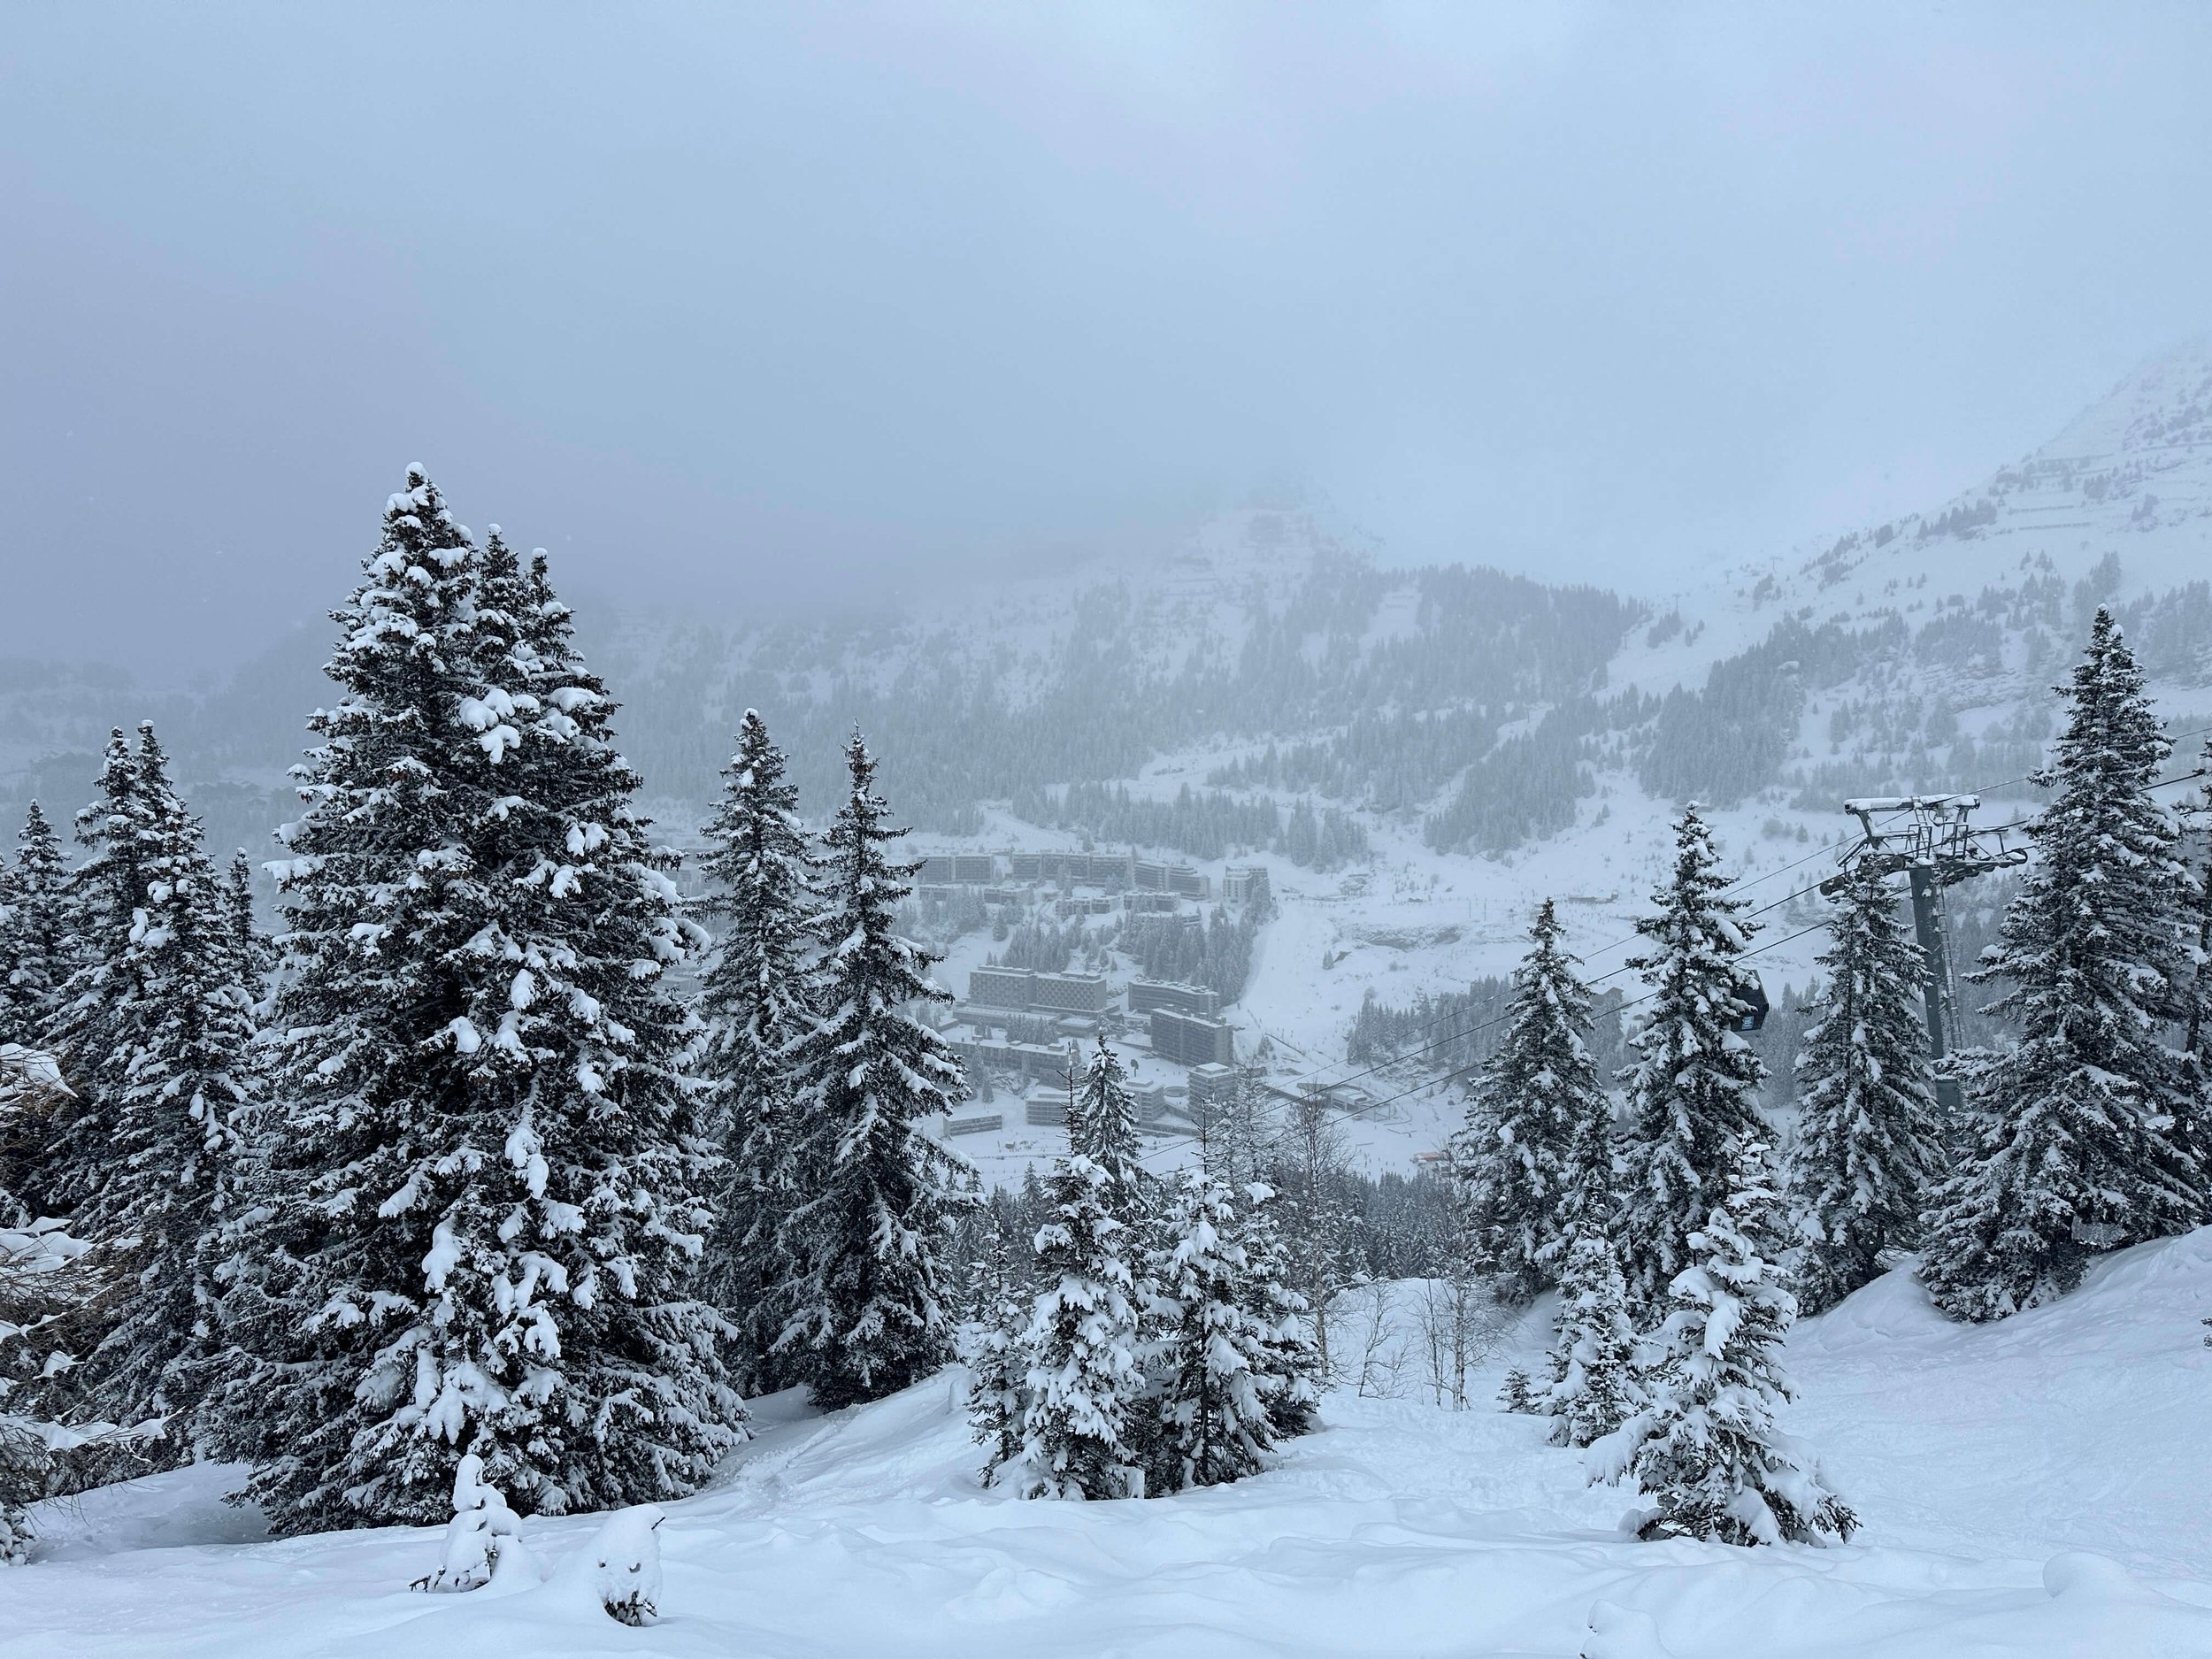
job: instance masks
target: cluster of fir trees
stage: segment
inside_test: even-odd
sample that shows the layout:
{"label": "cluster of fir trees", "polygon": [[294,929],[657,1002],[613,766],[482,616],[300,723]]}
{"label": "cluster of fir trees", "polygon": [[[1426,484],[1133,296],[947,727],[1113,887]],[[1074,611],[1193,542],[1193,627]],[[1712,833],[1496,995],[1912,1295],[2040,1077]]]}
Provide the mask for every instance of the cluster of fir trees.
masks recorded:
{"label": "cluster of fir trees", "polygon": [[1674,866],[1640,930],[1649,944],[1634,962],[1650,987],[1625,1080],[1630,1118],[1620,1132],[1591,1047],[1592,1006],[1551,903],[1542,905],[1516,984],[1506,1036],[1480,1076],[1453,1153],[1472,1253],[1516,1299],[1556,1287],[1561,1306],[1544,1375],[1509,1377],[1506,1404],[1552,1417],[1554,1443],[1586,1448],[1593,1479],[1632,1478],[1653,1504],[1641,1523],[1645,1537],[1687,1535],[1745,1544],[1847,1538],[1855,1517],[1822,1483],[1809,1452],[1778,1430],[1776,1414],[1790,1395],[1778,1350],[1797,1309],[1781,1258],[1785,1243],[1768,1143],[1755,1105],[1763,1068],[1742,1036],[1744,973],[1739,964],[1753,932],[1742,901],[1730,896],[1709,827],[1693,807],[1678,820]]}
{"label": "cluster of fir trees", "polygon": [[9,1391],[11,1409],[79,1428],[151,1425],[193,1409],[204,1391],[214,1339],[211,1317],[219,1229],[235,1189],[240,1121],[257,1097],[256,1014],[267,964],[242,856],[219,873],[205,852],[199,826],[174,790],[166,754],[150,724],[111,733],[93,801],[74,819],[87,856],[73,869],[39,804],[30,804],[13,864],[0,873],[0,1037],[26,1053],[60,1056],[65,1080],[51,1090],[12,1089],[0,1110],[0,1225],[27,1228],[42,1218],[67,1217],[73,1235],[97,1245],[79,1280],[100,1304],[43,1321]]}
{"label": "cluster of fir trees", "polygon": [[[1755,1103],[1760,1064],[1739,1034],[1738,961],[1751,935],[1694,808],[1678,824],[1676,864],[1638,962],[1651,987],[1626,1082],[1630,1120],[1620,1135],[1587,1044],[1591,1009],[1548,903],[1517,984],[1509,1033],[1479,1080],[1455,1156],[1472,1239],[1509,1294],[1557,1287],[1562,1305],[1547,1378],[1511,1379],[1509,1403],[1555,1416],[1556,1440],[1588,1447],[1599,1478],[1632,1477],[1658,1502],[1648,1528],[1754,1542],[1847,1534],[1852,1518],[1773,1418],[1788,1393],[1776,1355],[1798,1308],[1829,1308],[1916,1250],[1932,1296],[1954,1318],[1997,1318],[2064,1292],[2099,1253],[2194,1227],[2211,1215],[2212,848],[2197,848],[2151,794],[2169,750],[2119,628],[2101,611],[2070,687],[2068,724],[2038,782],[2055,796],[2032,829],[2039,852],[1976,979],[1998,982],[2019,1036],[2008,1048],[1968,1056],[1964,1121],[1939,1118],[1919,1007],[1925,965],[1889,886],[1868,865],[1847,868],[1837,887],[1822,1001],[1796,1062],[1803,1111],[1782,1187]],[[2210,789],[2183,819],[2212,814]]]}
{"label": "cluster of fir trees", "polygon": [[2099,1254],[2188,1229],[2212,1217],[2208,1055],[2212,850],[2189,840],[2212,795],[2170,815],[2152,793],[2170,750],[2146,695],[2142,672],[2109,611],[2100,610],[2069,687],[2066,724],[2048,764],[2032,777],[2053,798],[2030,828],[2038,850],[1973,978],[2001,991],[1982,1012],[2005,1020],[2012,1041],[1960,1058],[1967,1110],[1949,1122],[1938,1110],[1921,1010],[1925,964],[1888,886],[1863,866],[1843,873],[1825,966],[1830,985],[1797,1063],[1803,1110],[1792,1159],[1791,1202],[1799,1298],[1813,1311],[1825,1310],[1914,1251],[1935,1304],[1955,1319],[1993,1320],[2065,1293]]}
{"label": "cluster of fir trees", "polygon": [[[11,1219],[60,1214],[99,1251],[108,1294],[90,1338],[36,1379],[59,1420],[147,1423],[160,1456],[219,1455],[253,1465],[246,1491],[280,1532],[443,1518],[465,1457],[526,1510],[552,1513],[651,1501],[694,1490],[745,1431],[739,1385],[803,1381],[827,1405],[887,1394],[945,1362],[952,1333],[939,1287],[941,1235],[967,1183],[917,1122],[958,1094],[957,1062],[909,1007],[938,993],[890,920],[908,890],[864,742],[847,745],[848,793],[818,853],[808,848],[765,727],[748,718],[712,834],[721,946],[684,914],[611,734],[612,699],[582,662],[543,561],[471,536],[414,468],[349,603],[328,671],[342,694],[311,722],[319,742],[296,772],[303,812],[281,833],[280,962],[255,933],[243,861],[217,877],[150,730],[111,743],[73,871],[35,808],[0,896],[6,1034],[57,1054],[70,1092],[36,1123],[9,1110],[0,1141]],[[672,970],[706,959],[696,1007],[672,989]]]}
{"label": "cluster of fir trees", "polygon": [[1319,1363],[1268,1206],[1271,1190],[1222,1160],[1165,1184],[1139,1164],[1136,1118],[1118,1056],[1102,1041],[1082,1078],[1071,1080],[1070,1148],[1043,1184],[1041,1215],[1025,1263],[998,1227],[979,1264],[974,1317],[963,1346],[973,1374],[971,1423],[988,1455],[983,1478],[1028,1497],[1098,1499],[1156,1495],[1233,1480],[1258,1470],[1271,1447],[1313,1426]]}
{"label": "cluster of fir trees", "polygon": [[2070,679],[2066,722],[2049,763],[2032,779],[2052,796],[2032,826],[2037,855],[2006,910],[1999,939],[1973,978],[2001,987],[1993,1008],[2016,1024],[2018,1040],[2001,1050],[1970,1056],[1963,1075],[1970,1108],[1947,1150],[1949,1173],[1930,1189],[1924,1207],[1921,1271],[1937,1304],[1955,1318],[1993,1320],[2065,1293],[2101,1253],[2188,1230],[2212,1217],[2212,1033],[2204,1014],[2211,991],[2212,849],[2189,846],[2181,818],[2194,819],[2200,841],[2204,804],[2177,816],[2152,793],[2171,749],[2147,696],[2144,674],[2108,609],[2098,610],[2086,651]]}

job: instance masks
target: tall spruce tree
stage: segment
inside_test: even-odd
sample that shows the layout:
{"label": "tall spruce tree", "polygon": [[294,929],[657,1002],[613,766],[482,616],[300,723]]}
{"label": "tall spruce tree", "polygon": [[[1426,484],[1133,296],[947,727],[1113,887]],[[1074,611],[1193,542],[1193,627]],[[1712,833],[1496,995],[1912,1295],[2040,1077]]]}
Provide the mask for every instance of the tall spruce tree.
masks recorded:
{"label": "tall spruce tree", "polygon": [[[1595,1179],[1609,1197],[1610,1109],[1586,1041],[1591,1021],[1590,996],[1576,976],[1552,900],[1544,900],[1531,932],[1531,947],[1517,974],[1507,1032],[1472,1087],[1464,1127],[1452,1143],[1453,1171],[1462,1187],[1475,1261],[1499,1277],[1502,1293],[1524,1302],[1556,1283],[1587,1189]],[[1589,1166],[1601,1157],[1609,1167],[1602,1172]]]}
{"label": "tall spruce tree", "polygon": [[60,993],[52,1042],[75,1091],[55,1120],[52,1141],[33,1182],[38,1204],[70,1213],[89,1234],[94,1217],[86,1207],[102,1192],[110,1172],[109,1152],[118,1132],[117,1102],[108,1086],[125,1074],[131,1059],[140,986],[127,956],[133,928],[146,915],[152,863],[162,837],[157,803],[147,791],[138,754],[120,727],[111,730],[96,784],[97,798],[75,814],[75,835],[88,855],[66,879],[65,923],[74,937],[75,964]]}
{"label": "tall spruce tree", "polygon": [[1829,947],[1817,961],[1827,975],[1824,993],[1795,1064],[1801,1115],[1791,1157],[1788,1202],[1798,1245],[1796,1291],[1804,1311],[1821,1313],[1879,1275],[1884,1250],[1909,1248],[1916,1240],[1920,1209],[1938,1165],[1936,1107],[1918,988],[1925,964],[1882,876],[1863,861],[1852,866],[1836,899]]}
{"label": "tall spruce tree", "polygon": [[1153,1203],[1152,1178],[1142,1167],[1137,1112],[1119,1055],[1101,1037],[1079,1081],[1070,1123],[1070,1146],[1098,1164],[1107,1181],[1114,1212],[1132,1232],[1142,1233]]}
{"label": "tall spruce tree", "polygon": [[236,970],[242,982],[258,994],[275,963],[271,941],[262,931],[255,911],[251,866],[244,849],[237,849],[231,859],[222,901],[230,946],[235,954]]}
{"label": "tall spruce tree", "polygon": [[59,1029],[81,1109],[65,1118],[63,1187],[73,1196],[72,1226],[84,1237],[105,1240],[111,1275],[129,1289],[114,1302],[115,1319],[64,1386],[86,1414],[116,1421],[166,1418],[165,1452],[179,1460],[191,1454],[212,1337],[211,1290],[218,1232],[230,1189],[237,1121],[253,1096],[253,992],[243,983],[230,941],[221,883],[203,849],[200,828],[176,795],[151,725],[142,725],[134,753],[117,741],[102,777],[103,800],[81,816],[82,837],[94,850],[75,914],[93,961],[71,980],[71,1004]]}
{"label": "tall spruce tree", "polygon": [[1779,1353],[1796,1311],[1777,1259],[1778,1202],[1767,1173],[1765,1147],[1748,1140],[1732,1158],[1730,1188],[1687,1242],[1688,1262],[1670,1285],[1665,1317],[1653,1339],[1658,1358],[1648,1377],[1649,1402],[1615,1432],[1594,1445],[1588,1460],[1594,1479],[1614,1480],[1631,1474],[1656,1508],[1640,1530],[1645,1538],[1686,1536],[1739,1545],[1841,1541],[1856,1528],[1853,1512],[1824,1485],[1809,1449],[1778,1429],[1776,1413],[1793,1397]]}
{"label": "tall spruce tree", "polygon": [[59,1012],[65,987],[78,961],[78,934],[70,919],[70,880],[59,839],[36,801],[32,801],[20,832],[4,914],[0,916],[0,1039],[35,1048],[45,1041]]}
{"label": "tall spruce tree", "polygon": [[1079,1150],[1057,1160],[1046,1186],[1049,1212],[1034,1241],[1041,1285],[1022,1346],[1029,1360],[1023,1440],[1016,1484],[1023,1496],[1098,1499],[1142,1495],[1143,1445],[1134,1411],[1146,1381],[1138,1355],[1139,1317],[1131,1256],[1141,1242],[1115,1212],[1118,1195],[1107,1170]]}
{"label": "tall spruce tree", "polygon": [[935,1371],[950,1355],[940,1257],[952,1206],[972,1184],[953,1156],[924,1131],[922,1119],[949,1110],[963,1094],[959,1063],[943,1039],[909,1010],[915,1002],[949,1000],[926,975],[931,956],[895,933],[895,914],[915,866],[887,863],[884,849],[906,831],[887,825],[887,804],[874,791],[874,762],[857,731],[845,748],[850,788],[826,839],[825,902],[818,932],[825,957],[817,1015],[793,1049],[798,1116],[807,1136],[798,1161],[802,1194],[785,1232],[794,1267],[792,1310],[776,1345],[818,1404],[832,1408],[885,1396]]}
{"label": "tall spruce tree", "polygon": [[1277,1440],[1310,1432],[1317,1418],[1320,1389],[1328,1370],[1310,1302],[1294,1286],[1293,1264],[1273,1214],[1273,1189],[1257,1181],[1233,1189],[1237,1242],[1244,1252],[1251,1310],[1258,1318],[1263,1358],[1260,1369],[1260,1389]]}
{"label": "tall spruce tree", "polygon": [[980,1473],[984,1484],[991,1485],[1018,1468],[1029,1402],[1027,1381],[1029,1361],[1025,1344],[1033,1299],[1023,1292],[1027,1278],[1017,1270],[1008,1230],[995,1206],[987,1207],[988,1232],[975,1267],[972,1316],[959,1334],[959,1356],[971,1372],[968,1413],[971,1428],[987,1455]]}
{"label": "tall spruce tree", "polygon": [[2032,830],[2039,850],[1977,979],[2002,980],[2007,988],[1990,1008],[2016,1016],[2020,1038],[1971,1079],[1978,1121],[1968,1155],[1931,1197],[1923,1273],[1936,1303],[1953,1317],[1987,1321],[2047,1301],[2070,1288],[2097,1253],[2190,1229],[2205,1216],[2205,1171],[2185,1133],[2191,1112],[2181,1062],[2166,1033],[2185,1010],[2186,925],[2175,896],[2187,888],[2174,826],[2148,790],[2170,749],[2146,694],[2142,673],[2108,610],[2098,611],[2085,657],[2071,676],[2068,721],[2052,761],[2034,780],[2055,794]]}
{"label": "tall spruce tree", "polygon": [[1207,1171],[1235,1190],[1262,1179],[1267,1164],[1270,1136],[1263,1098],[1264,1068],[1248,1064],[1240,1066],[1233,1091],[1217,1106],[1195,1108],[1204,1114],[1200,1124],[1201,1162]]}
{"label": "tall spruce tree", "polygon": [[696,941],[632,799],[638,780],[611,745],[611,699],[576,658],[565,610],[501,547],[480,553],[419,467],[391,502],[327,671],[345,694],[311,723],[321,741],[298,772],[305,813],[284,831],[285,979],[274,1008],[282,1042],[273,1108],[257,1123],[248,1216],[231,1233],[223,1302],[227,1375],[218,1416],[224,1449],[257,1463],[248,1489],[280,1532],[445,1518],[459,1460],[472,1455],[520,1509],[555,1513],[645,1502],[694,1490],[739,1435],[740,1407],[719,1371],[714,1316],[686,1294],[705,1227],[706,1148],[680,1063],[690,1036],[663,979]]}
{"label": "tall spruce tree", "polygon": [[[2200,1168],[2212,1172],[2212,781],[2205,783],[2190,804],[2187,818],[2195,863],[2185,890],[2184,930],[2190,949],[2188,991],[2183,1037],[2183,1091],[2185,1113],[2180,1126],[2185,1131],[2186,1149]],[[2212,740],[2208,740],[2199,757],[2199,770],[2212,775]]]}
{"label": "tall spruce tree", "polygon": [[1156,1494],[1232,1481],[1256,1471],[1276,1436],[1268,1405],[1275,1356],[1264,1294],[1256,1279],[1233,1193],[1225,1184],[1202,1172],[1181,1184],[1164,1225],[1166,1241],[1155,1269],[1163,1329],[1151,1367],[1155,1374],[1148,1492]]}
{"label": "tall spruce tree", "polygon": [[1743,973],[1737,964],[1755,929],[1740,917],[1746,902],[1729,896],[1710,830],[1694,805],[1686,807],[1676,824],[1676,856],[1670,879],[1653,895],[1660,912],[1636,924],[1651,946],[1629,962],[1651,987],[1651,1005],[1633,1041],[1640,1059],[1627,1072],[1633,1120],[1624,1148],[1625,1171],[1617,1240],[1632,1300],[1646,1306],[1662,1299],[1672,1277],[1689,1263],[1688,1237],[1725,1197],[1736,1154],[1747,1141],[1764,1135],[1755,1101],[1765,1069],[1737,1030],[1746,1011]]}
{"label": "tall spruce tree", "polygon": [[803,1144],[791,1048],[806,1033],[811,1011],[815,863],[796,811],[797,788],[787,780],[787,761],[757,711],[748,709],[740,725],[735,754],[723,772],[724,794],[703,832],[709,849],[700,865],[715,887],[701,910],[721,925],[721,935],[703,981],[701,1002],[709,1026],[700,1068],[714,1087],[714,1121],[726,1160],[718,1186],[718,1211],[708,1256],[708,1293],[741,1334],[739,1356],[757,1390],[780,1384],[773,1343],[788,1315],[795,1270],[781,1229],[800,1193]]}

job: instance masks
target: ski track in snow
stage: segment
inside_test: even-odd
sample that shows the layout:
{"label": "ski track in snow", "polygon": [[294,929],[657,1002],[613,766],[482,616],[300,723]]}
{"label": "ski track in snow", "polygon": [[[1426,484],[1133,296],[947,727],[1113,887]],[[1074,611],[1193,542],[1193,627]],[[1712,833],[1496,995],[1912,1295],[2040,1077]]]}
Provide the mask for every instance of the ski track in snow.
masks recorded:
{"label": "ski track in snow", "polygon": [[543,1586],[433,1598],[404,1588],[437,1557],[437,1529],[393,1529],[254,1542],[252,1517],[220,1502],[227,1471],[188,1469],[46,1508],[47,1558],[0,1577],[0,1659],[460,1655],[1578,1655],[1600,1659],[1973,1659],[1977,1656],[2212,1655],[2212,1437],[2204,1432],[2212,1357],[2197,1321],[2212,1304],[2212,1229],[2122,1253],[2065,1302],[1988,1328],[1947,1325],[1907,1276],[1892,1275],[1793,1334],[1789,1358],[1801,1396],[1787,1425],[1810,1440],[1864,1526],[1857,1544],[1832,1550],[1634,1543],[1615,1529],[1633,1494],[1583,1486],[1576,1455],[1543,1445],[1543,1425],[1487,1406],[1507,1364],[1533,1362],[1548,1333],[1548,1303],[1525,1315],[1474,1380],[1474,1409],[1440,1409],[1417,1384],[1402,1399],[1329,1395],[1323,1432],[1291,1445],[1277,1470],[1235,1486],[1148,1502],[1025,1502],[979,1487],[955,1370],[878,1405],[816,1418],[787,1394],[757,1402],[761,1431],[713,1490],[668,1508],[664,1617],[641,1632],[607,1620],[570,1566],[601,1519],[526,1520],[525,1539],[551,1571]]}

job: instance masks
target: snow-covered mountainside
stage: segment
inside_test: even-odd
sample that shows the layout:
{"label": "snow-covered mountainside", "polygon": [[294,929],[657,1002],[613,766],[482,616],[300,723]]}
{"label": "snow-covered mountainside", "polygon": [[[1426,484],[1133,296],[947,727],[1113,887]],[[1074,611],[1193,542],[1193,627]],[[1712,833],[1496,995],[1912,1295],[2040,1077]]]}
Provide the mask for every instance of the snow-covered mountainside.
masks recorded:
{"label": "snow-covered mountainside", "polygon": [[1277,1469],[1236,1484],[1139,1502],[1025,1502],[979,1486],[954,1371],[877,1404],[815,1418],[779,1395],[765,1402],[766,1430],[707,1493],[667,1507],[662,1621],[639,1632],[611,1624],[590,1593],[585,1551],[604,1517],[525,1520],[522,1539],[549,1579],[441,1597],[407,1591],[439,1558],[436,1529],[387,1529],[256,1542],[254,1518],[219,1502],[229,1471],[204,1466],[97,1492],[41,1517],[44,1564],[0,1576],[0,1655],[83,1659],[319,1659],[319,1655],[885,1653],[960,1659],[1067,1655],[1453,1655],[1649,1659],[1951,1659],[1974,1655],[2132,1659],[2212,1652],[2212,1538],[2202,1503],[2212,1473],[2201,1410],[2211,1363],[2197,1320],[2212,1302],[2212,1229],[2101,1261],[2076,1295],[1992,1327],[1945,1323],[1907,1274],[1893,1274],[1793,1333],[1788,1358],[1800,1395],[1786,1425],[1811,1443],[1863,1525],[1851,1545],[1827,1550],[1631,1541],[1615,1529],[1633,1494],[1585,1486],[1578,1455],[1543,1444],[1541,1422],[1486,1406],[1508,1363],[1526,1363],[1545,1340],[1547,1303],[1502,1330],[1460,1411],[1437,1403],[1418,1331],[1419,1286],[1397,1286],[1381,1342],[1367,1344],[1356,1300],[1343,1311],[1366,1381],[1326,1397],[1322,1432],[1292,1444]]}
{"label": "snow-covered mountainside", "polygon": [[[1455,1112],[1434,1063],[1418,1035],[1423,1002],[1510,970],[1535,902],[1551,895],[1601,988],[1637,990],[1621,966],[1679,800],[1705,802],[1759,911],[1758,966],[1776,991],[1804,981],[1820,940],[1812,887],[1851,831],[1844,798],[1909,790],[1979,791],[1992,823],[2028,811],[2062,674],[2099,602],[2116,606],[2188,759],[2212,708],[2212,347],[2197,342],[2143,367],[2047,445],[1952,502],[1790,554],[1721,566],[1675,595],[1627,595],[1513,578],[1479,566],[1396,569],[1324,510],[1273,505],[1227,512],[1150,551],[959,583],[803,625],[636,612],[580,617],[595,660],[624,703],[619,730],[672,835],[691,840],[746,706],[758,706],[791,756],[804,811],[819,818],[837,798],[841,741],[857,721],[881,760],[883,788],[924,851],[992,854],[991,877],[919,903],[909,920],[948,956],[940,978],[959,995],[985,960],[1203,982],[1225,1003],[1239,1057],[1269,1062],[1279,1088],[1356,1079],[1373,1103],[1352,1132],[1381,1161],[1432,1151]],[[65,810],[84,795],[106,726],[156,716],[215,846],[252,845],[291,810],[280,781],[326,687],[313,672],[326,642],[303,637],[210,695],[146,699],[112,672],[0,664],[0,787]],[[1077,882],[1013,882],[1010,853],[1088,849],[1190,866],[1180,902],[1134,920],[1119,894]],[[1056,1142],[1018,1101],[986,1102],[1009,1133],[969,1148],[1010,1171]],[[1268,871],[1272,918],[1218,904],[1233,869]],[[1348,1056],[1349,1025],[1368,998],[1397,1017],[1392,1035]],[[1066,1033],[1028,1027],[989,1034],[1038,1043]],[[1148,1081],[1181,1089],[1183,1068],[1169,1064]],[[1044,1082],[1007,1072],[998,1095]]]}
{"label": "snow-covered mountainside", "polygon": [[[1633,995],[1621,964],[1681,799],[1705,802],[1761,915],[1760,967],[1777,988],[1803,981],[1821,941],[1814,887],[1854,826],[1839,808],[1847,797],[1924,790],[1984,794],[1985,822],[2016,822],[2030,809],[2062,678],[2100,602],[2116,606],[2182,744],[2181,771],[2212,705],[2212,349],[2197,343],[2142,368],[2046,447],[1931,512],[1849,532],[1820,547],[1720,570],[1664,600],[1546,587],[1475,569],[1402,570],[1379,565],[1323,511],[1255,508],[1217,518],[1158,557],[947,595],[876,628],[724,634],[633,618],[610,644],[649,772],[703,794],[715,752],[698,730],[757,701],[801,753],[826,758],[841,721],[881,731],[886,779],[935,848],[1123,847],[1189,862],[1216,886],[1239,865],[1267,866],[1277,903],[1243,977],[1219,983],[1242,1053],[1263,1048],[1282,1087],[1354,1078],[1379,1103],[1352,1131],[1380,1159],[1433,1148],[1457,1110],[1423,1087],[1423,1060],[1379,1074],[1347,1057],[1346,1030],[1366,998],[1399,1010],[1510,969],[1536,900],[1555,896],[1593,973]],[[1063,962],[1129,976],[1144,965],[1101,924]],[[947,922],[952,988],[1007,939]],[[1002,1150],[1025,1160],[1051,1140],[1013,1133]]]}

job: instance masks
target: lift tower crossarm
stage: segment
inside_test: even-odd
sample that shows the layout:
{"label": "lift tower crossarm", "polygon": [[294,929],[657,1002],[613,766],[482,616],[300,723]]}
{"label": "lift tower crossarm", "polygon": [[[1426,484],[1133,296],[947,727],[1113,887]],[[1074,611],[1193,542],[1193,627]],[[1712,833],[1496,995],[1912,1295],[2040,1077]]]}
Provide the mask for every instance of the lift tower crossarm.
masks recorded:
{"label": "lift tower crossarm", "polygon": [[[2027,849],[2008,844],[2004,827],[1977,831],[1970,818],[1981,803],[1976,795],[1955,794],[1889,797],[1863,797],[1846,801],[1843,807],[1862,824],[1863,839],[1842,856],[1841,864],[1870,866],[1883,877],[1902,872],[1909,877],[1916,938],[1926,963],[1924,992],[1931,1060],[1938,1069],[1937,1094],[1946,1108],[1955,1112],[1963,1105],[1956,1081],[1941,1079],[1940,1069],[1947,1056],[1953,994],[1943,917],[1942,889],[1967,879],[2026,862]],[[1823,892],[1832,895],[1841,882],[1840,873],[1822,883]]]}

